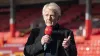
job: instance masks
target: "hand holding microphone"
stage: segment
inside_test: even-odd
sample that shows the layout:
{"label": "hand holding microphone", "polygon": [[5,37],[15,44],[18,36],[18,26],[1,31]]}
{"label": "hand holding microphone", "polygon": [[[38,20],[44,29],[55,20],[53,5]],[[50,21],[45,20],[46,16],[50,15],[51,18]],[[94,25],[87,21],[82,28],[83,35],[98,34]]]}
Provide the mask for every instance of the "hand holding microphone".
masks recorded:
{"label": "hand holding microphone", "polygon": [[41,40],[41,44],[43,45],[47,43],[49,43],[50,37],[49,39],[49,35],[44,35]]}
{"label": "hand holding microphone", "polygon": [[41,42],[43,46],[44,44],[44,50],[46,50],[47,46],[46,48],[46,44],[49,43],[50,37],[50,36],[52,33],[52,26],[47,26],[45,29],[45,35],[42,37]]}

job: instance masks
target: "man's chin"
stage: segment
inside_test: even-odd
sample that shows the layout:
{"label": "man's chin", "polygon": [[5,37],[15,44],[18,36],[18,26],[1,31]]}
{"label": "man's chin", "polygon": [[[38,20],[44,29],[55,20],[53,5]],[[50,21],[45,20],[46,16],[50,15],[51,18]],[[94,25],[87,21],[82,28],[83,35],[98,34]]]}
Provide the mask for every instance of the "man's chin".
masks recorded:
{"label": "man's chin", "polygon": [[52,24],[45,24],[48,26],[52,26]]}

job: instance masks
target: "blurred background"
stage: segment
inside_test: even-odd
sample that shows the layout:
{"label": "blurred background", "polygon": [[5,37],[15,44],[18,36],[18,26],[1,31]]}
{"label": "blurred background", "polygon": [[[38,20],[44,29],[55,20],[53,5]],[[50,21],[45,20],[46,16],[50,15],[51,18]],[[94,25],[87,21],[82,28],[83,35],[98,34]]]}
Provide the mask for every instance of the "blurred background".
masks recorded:
{"label": "blurred background", "polygon": [[49,2],[55,2],[61,7],[62,15],[61,19],[59,20],[59,24],[63,27],[67,28],[72,30],[74,34],[76,46],[77,46],[78,55],[76,56],[100,56],[100,0],[0,0],[0,56],[24,56],[23,52],[24,46],[27,40],[29,35],[32,28],[37,27],[41,27],[43,25],[43,21],[41,20],[42,16],[42,9],[43,5]]}

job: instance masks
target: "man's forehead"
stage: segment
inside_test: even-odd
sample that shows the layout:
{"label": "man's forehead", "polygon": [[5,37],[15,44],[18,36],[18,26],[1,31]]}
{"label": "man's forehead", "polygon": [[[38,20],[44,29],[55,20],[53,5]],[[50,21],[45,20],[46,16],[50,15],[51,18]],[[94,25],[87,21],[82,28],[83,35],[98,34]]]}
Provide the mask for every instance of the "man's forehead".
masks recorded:
{"label": "man's forehead", "polygon": [[44,12],[46,13],[50,13],[54,14],[54,11],[53,10],[48,8],[49,9],[45,9]]}
{"label": "man's forehead", "polygon": [[53,13],[53,9],[48,7],[48,8],[45,9],[45,11],[52,11]]}

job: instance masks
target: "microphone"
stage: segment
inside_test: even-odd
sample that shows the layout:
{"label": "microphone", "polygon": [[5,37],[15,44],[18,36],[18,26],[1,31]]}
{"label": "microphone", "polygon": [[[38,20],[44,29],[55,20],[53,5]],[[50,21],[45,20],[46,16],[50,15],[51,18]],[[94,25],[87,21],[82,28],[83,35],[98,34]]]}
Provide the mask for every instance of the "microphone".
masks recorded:
{"label": "microphone", "polygon": [[52,33],[52,26],[47,26],[45,29],[45,34],[47,35],[51,35]]}
{"label": "microphone", "polygon": [[[52,26],[46,26],[45,30],[45,34],[50,36],[52,33]],[[45,51],[47,47],[45,43],[44,46],[44,51]]]}

